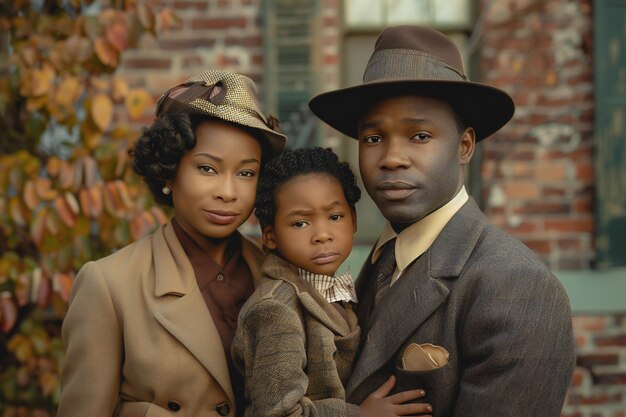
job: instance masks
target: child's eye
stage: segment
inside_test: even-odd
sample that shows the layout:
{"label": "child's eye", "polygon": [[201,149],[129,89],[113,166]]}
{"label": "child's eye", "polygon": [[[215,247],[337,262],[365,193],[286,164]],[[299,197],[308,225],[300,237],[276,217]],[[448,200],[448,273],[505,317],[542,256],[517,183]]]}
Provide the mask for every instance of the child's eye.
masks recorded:
{"label": "child's eye", "polygon": [[329,219],[332,221],[337,221],[343,218],[345,216],[342,214],[334,214],[329,217]]}
{"label": "child's eye", "polygon": [[217,173],[215,169],[212,166],[208,165],[201,165],[197,168],[204,173],[216,174]]}
{"label": "child's eye", "polygon": [[309,224],[305,221],[296,221],[291,224],[292,227],[297,228],[303,228],[307,226]]}
{"label": "child's eye", "polygon": [[428,134],[423,132],[419,132],[421,133],[418,133],[411,138],[413,141],[420,142],[425,142],[430,140],[431,139],[431,135]]}
{"label": "child's eye", "polygon": [[237,175],[244,177],[253,177],[257,174],[253,171],[249,171],[245,170],[247,171],[242,171]]}
{"label": "child's eye", "polygon": [[365,136],[362,140],[363,142],[368,143],[379,143],[383,141],[382,137],[378,135],[368,135],[370,136]]}

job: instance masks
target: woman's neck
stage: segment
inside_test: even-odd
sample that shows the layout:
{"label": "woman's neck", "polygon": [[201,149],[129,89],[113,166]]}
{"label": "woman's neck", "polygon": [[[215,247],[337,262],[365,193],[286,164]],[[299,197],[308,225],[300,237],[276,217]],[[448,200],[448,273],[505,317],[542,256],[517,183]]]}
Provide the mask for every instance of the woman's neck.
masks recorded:
{"label": "woman's neck", "polygon": [[221,238],[217,238],[207,237],[185,223],[174,218],[173,220],[206,254],[210,256],[213,261],[220,265],[225,265],[227,258],[227,250],[232,237],[232,235]]}

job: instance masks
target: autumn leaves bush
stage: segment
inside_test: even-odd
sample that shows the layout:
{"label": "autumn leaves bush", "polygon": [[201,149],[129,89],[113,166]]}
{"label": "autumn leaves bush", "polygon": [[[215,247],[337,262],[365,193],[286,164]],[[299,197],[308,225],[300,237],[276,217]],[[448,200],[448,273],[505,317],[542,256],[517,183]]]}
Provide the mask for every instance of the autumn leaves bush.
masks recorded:
{"label": "autumn leaves bush", "polygon": [[133,88],[114,73],[123,51],[134,45],[143,32],[158,33],[176,21],[171,10],[149,2],[121,1],[87,7],[88,1],[44,0],[36,7],[25,0],[0,4],[0,219],[0,413],[3,417],[23,415],[53,416],[59,395],[59,370],[64,353],[59,332],[76,271],[87,261],[103,256],[147,234],[166,220],[166,213],[154,205],[145,187],[129,167],[127,150],[139,133],[132,123],[153,112],[154,97],[142,88]]}

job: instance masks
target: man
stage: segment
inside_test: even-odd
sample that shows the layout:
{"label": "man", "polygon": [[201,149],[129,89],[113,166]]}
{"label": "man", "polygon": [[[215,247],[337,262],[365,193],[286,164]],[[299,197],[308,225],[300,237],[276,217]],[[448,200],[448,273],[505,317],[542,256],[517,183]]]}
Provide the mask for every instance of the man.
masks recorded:
{"label": "man", "polygon": [[513,116],[514,104],[506,92],[467,80],[458,49],[446,36],[432,29],[410,26],[388,28],[381,33],[365,71],[364,84],[319,95],[309,103],[314,113],[331,126],[359,141],[359,166],[365,188],[388,221],[357,281],[358,314],[363,333],[359,356],[346,389],[347,400],[358,404],[392,374],[397,377],[396,391],[423,388],[436,416],[490,417],[559,416],[575,363],[569,302],[562,286],[537,257],[520,242],[489,223],[464,188],[464,166],[470,162],[476,143],[500,129]]}

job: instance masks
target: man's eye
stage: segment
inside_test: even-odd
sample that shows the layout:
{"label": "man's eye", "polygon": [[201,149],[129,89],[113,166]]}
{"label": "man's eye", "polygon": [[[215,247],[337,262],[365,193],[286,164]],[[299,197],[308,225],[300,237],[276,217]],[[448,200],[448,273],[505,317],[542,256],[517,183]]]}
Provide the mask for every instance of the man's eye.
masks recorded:
{"label": "man's eye", "polygon": [[430,140],[432,136],[426,133],[418,133],[412,137],[413,140],[421,142]]}

